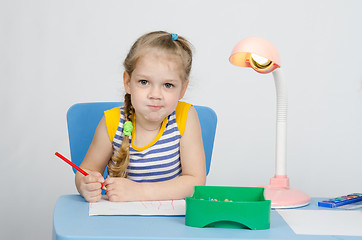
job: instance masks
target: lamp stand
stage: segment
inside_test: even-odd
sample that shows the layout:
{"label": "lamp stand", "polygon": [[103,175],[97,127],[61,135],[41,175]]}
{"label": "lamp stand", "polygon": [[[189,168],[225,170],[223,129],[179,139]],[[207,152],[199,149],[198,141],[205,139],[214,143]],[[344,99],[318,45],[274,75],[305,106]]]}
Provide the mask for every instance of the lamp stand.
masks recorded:
{"label": "lamp stand", "polygon": [[266,200],[271,200],[271,208],[291,208],[304,206],[310,203],[310,197],[301,191],[289,187],[289,179],[286,174],[286,144],[288,99],[287,98],[287,85],[282,72],[281,68],[277,68],[273,73],[276,88],[277,104],[276,143],[276,172],[274,177],[270,179],[270,185],[261,186],[265,188],[264,195]]}

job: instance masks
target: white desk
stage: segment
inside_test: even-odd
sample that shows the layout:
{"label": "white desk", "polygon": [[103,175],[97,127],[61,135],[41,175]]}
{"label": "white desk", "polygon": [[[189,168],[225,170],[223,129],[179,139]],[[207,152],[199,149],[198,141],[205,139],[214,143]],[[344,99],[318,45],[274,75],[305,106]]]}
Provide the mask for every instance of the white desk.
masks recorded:
{"label": "white desk", "polygon": [[[334,236],[326,236],[296,235],[279,214],[274,210],[271,211],[271,225],[269,230],[230,229],[214,228],[198,228],[186,226],[184,217],[152,216],[89,216],[89,204],[79,195],[64,195],[59,198],[54,209],[53,228],[53,239],[61,240],[68,239],[84,240],[87,239],[100,239],[105,240],[130,239],[134,240],[147,239],[196,239],[200,240],[205,239],[224,239],[275,240],[334,240],[338,239],[349,240],[361,240],[362,237]],[[323,209],[317,207],[317,201],[321,199],[312,199],[311,204],[301,209],[319,209],[323,212]]]}

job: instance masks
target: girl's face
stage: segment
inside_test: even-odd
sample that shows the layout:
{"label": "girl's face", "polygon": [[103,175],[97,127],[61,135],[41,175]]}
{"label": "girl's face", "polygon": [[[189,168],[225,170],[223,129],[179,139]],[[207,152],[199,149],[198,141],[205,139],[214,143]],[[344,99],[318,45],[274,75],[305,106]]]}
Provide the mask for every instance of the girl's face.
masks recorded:
{"label": "girl's face", "polygon": [[124,83],[125,89],[131,96],[131,101],[136,113],[136,123],[142,120],[142,123],[159,124],[169,115],[174,111],[179,100],[184,96],[188,83],[189,82],[182,79],[183,73],[181,61],[178,57],[165,53],[149,50],[138,59],[136,66],[130,77],[126,71],[124,74]]}

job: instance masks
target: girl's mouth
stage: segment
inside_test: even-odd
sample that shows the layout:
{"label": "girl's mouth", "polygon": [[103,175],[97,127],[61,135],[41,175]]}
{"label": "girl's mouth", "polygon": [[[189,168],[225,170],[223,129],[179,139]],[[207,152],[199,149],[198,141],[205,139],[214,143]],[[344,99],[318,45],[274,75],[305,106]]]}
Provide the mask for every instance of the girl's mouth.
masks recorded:
{"label": "girl's mouth", "polygon": [[163,106],[152,105],[148,105],[148,106],[151,110],[156,111],[160,110],[162,107]]}

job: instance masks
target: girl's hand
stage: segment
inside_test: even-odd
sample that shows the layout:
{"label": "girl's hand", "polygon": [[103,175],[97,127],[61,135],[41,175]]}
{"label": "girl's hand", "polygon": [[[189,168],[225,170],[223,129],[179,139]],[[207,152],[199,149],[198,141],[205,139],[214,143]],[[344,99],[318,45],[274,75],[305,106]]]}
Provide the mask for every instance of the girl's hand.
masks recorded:
{"label": "girl's hand", "polygon": [[104,181],[104,179],[102,175],[98,172],[92,171],[86,171],[90,174],[89,175],[81,177],[79,184],[78,190],[83,197],[84,197],[86,201],[91,202],[95,202],[99,201],[101,197],[101,193],[102,189],[101,190],[101,185]]}
{"label": "girl's hand", "polygon": [[127,201],[134,201],[141,200],[138,194],[141,189],[141,184],[133,181],[126,178],[108,178],[104,181],[104,185],[105,185],[107,189],[106,194],[108,196],[109,200],[114,202]]}

